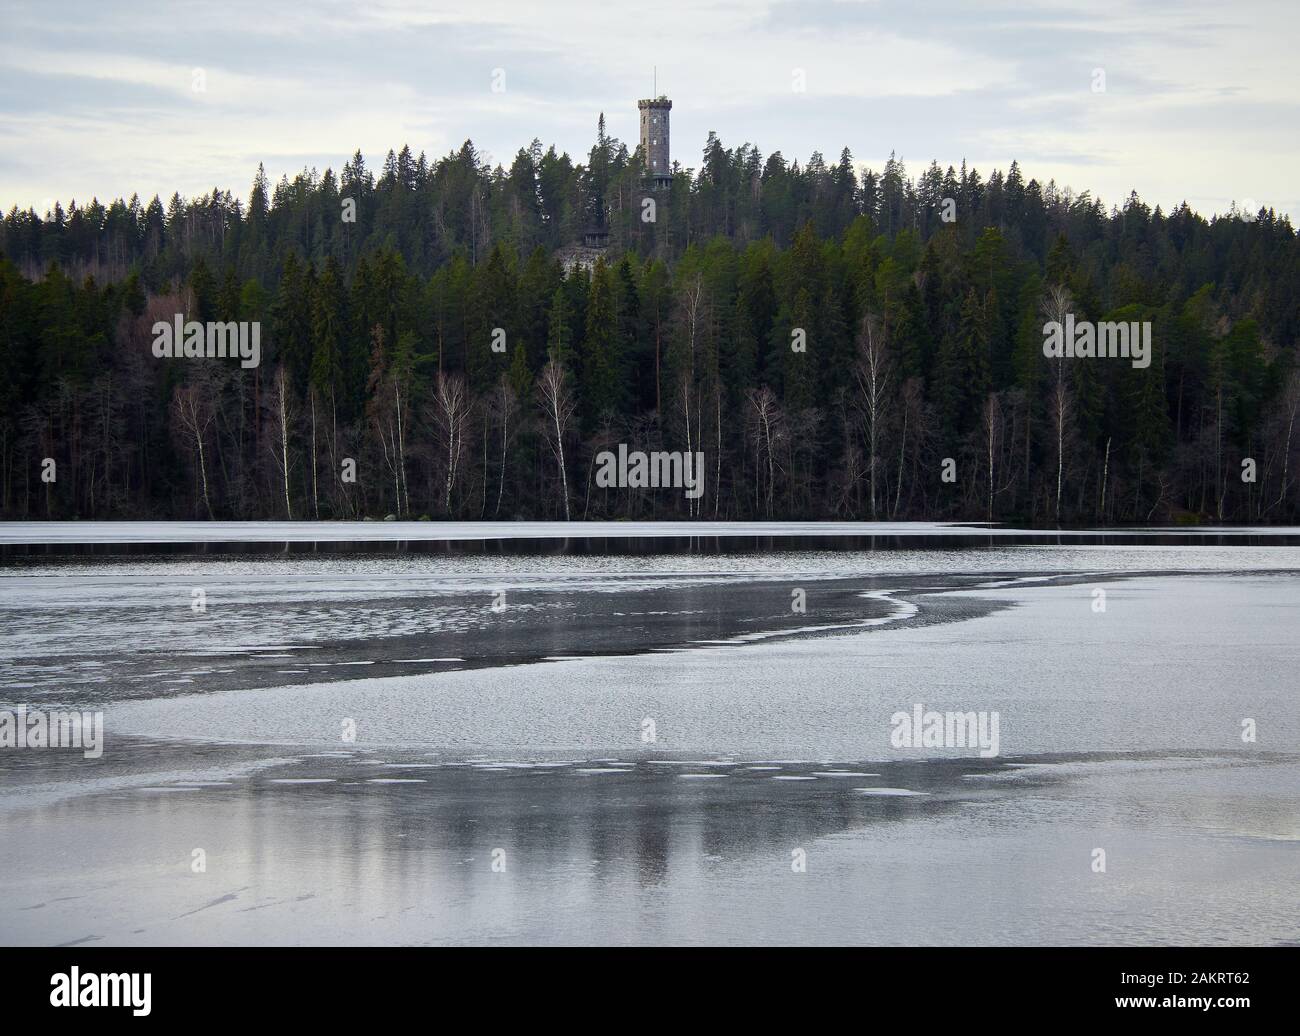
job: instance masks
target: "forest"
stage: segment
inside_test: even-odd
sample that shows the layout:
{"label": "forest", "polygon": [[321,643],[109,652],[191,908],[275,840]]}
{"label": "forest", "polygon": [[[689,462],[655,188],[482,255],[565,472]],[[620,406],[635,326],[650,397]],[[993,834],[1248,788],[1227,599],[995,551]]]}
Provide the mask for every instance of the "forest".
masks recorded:
{"label": "forest", "polygon": [[[404,147],[373,170],[358,151],[338,172],[307,170],[273,184],[259,166],[245,201],[220,188],[200,197],[59,204],[44,214],[12,208],[0,224],[0,516],[9,519],[985,519],[1042,526],[1297,522],[1297,417],[1300,412],[1300,244],[1287,218],[1267,209],[1205,218],[1184,204],[1165,212],[1132,194],[1119,205],[1026,177],[1017,163],[988,173],[933,162],[916,177],[893,155],[879,172],[815,153],[804,163],[709,137],[697,167],[675,167],[670,187],[651,191],[639,151],[606,134],[603,117],[585,163],[534,142],[505,167],[484,162],[470,142],[435,162]],[[704,454],[704,493],[596,485],[596,455],[616,447]],[[1043,324],[1069,314],[1077,320],[1150,323],[1151,362],[1045,357]],[[260,362],[154,356],[152,326],[185,320],[260,323]],[[563,261],[594,230],[609,244],[587,265]]]}

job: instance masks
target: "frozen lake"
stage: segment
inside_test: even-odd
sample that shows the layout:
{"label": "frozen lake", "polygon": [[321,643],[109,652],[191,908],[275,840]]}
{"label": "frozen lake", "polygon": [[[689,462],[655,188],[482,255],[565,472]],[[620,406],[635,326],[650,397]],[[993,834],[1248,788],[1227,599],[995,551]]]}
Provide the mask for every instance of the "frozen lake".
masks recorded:
{"label": "frozen lake", "polygon": [[[377,553],[45,552],[0,560],[0,708],[103,710],[107,748],[99,760],[68,751],[0,750],[0,870],[7,878],[0,933],[17,943],[462,943],[467,942],[1294,943],[1300,930],[1300,710],[1297,699],[1300,548],[1285,530],[1245,530],[1212,544],[1176,535],[1057,543],[932,526],[887,550],[819,549],[670,552]],[[978,747],[899,746],[896,716],[914,710],[997,715],[998,754],[982,758]]]}

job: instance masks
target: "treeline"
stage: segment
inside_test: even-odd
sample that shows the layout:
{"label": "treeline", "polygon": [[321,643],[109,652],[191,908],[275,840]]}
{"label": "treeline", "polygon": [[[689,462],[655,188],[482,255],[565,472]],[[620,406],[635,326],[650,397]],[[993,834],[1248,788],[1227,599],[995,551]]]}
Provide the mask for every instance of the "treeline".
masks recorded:
{"label": "treeline", "polygon": [[[0,504],[5,518],[356,518],[988,518],[1037,524],[1190,521],[1296,521],[1300,250],[1290,222],[1267,210],[1207,220],[1183,205],[1167,215],[1132,196],[1120,210],[1020,174],[931,167],[915,181],[892,157],[881,174],[856,172],[847,150],[833,167],[816,155],[805,165],[709,139],[699,170],[677,170],[670,190],[647,192],[640,156],[603,132],[583,165],[534,143],[506,169],[484,165],[470,144],[436,163],[391,151],[378,178],[357,153],[338,176],[307,171],[272,188],[260,168],[246,205],[220,190],[199,199],[58,206],[45,218],[11,209],[0,227]],[[706,492],[696,501],[675,490],[598,488],[594,458],[622,442],[632,450],[704,452]],[[1045,359],[1042,324],[1070,313],[1079,321],[1150,321],[1154,352],[1146,369],[1120,359]],[[261,363],[154,357],[152,325],[181,313],[187,320],[261,322]],[[593,269],[565,269],[555,254],[595,228],[611,245]]]}

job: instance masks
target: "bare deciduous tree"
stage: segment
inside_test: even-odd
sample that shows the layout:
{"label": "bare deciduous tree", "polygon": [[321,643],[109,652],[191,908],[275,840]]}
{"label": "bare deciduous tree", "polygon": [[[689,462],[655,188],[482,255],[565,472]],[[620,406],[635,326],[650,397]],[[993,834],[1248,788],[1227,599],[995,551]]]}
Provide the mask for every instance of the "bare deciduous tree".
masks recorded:
{"label": "bare deciduous tree", "polygon": [[[1054,514],[1059,523],[1063,479],[1065,444],[1072,415],[1072,409],[1064,355],[1054,358],[1053,365],[1053,384],[1049,398],[1049,414],[1051,418],[1056,441],[1057,471]],[[1067,316],[1072,312],[1073,300],[1070,290],[1062,285],[1052,285],[1047,289],[1040,310],[1045,322],[1055,322],[1061,327],[1063,335]]]}
{"label": "bare deciduous tree", "polygon": [[985,462],[987,469],[987,485],[986,516],[988,521],[994,521],[995,497],[1010,486],[1013,477],[1010,463],[1004,463],[1003,468],[1007,473],[1006,479],[1000,487],[997,483],[998,460],[1006,437],[1006,420],[1001,398],[998,393],[990,392],[987,396],[981,412],[981,425],[984,443]]}
{"label": "bare deciduous tree", "polygon": [[369,386],[372,396],[366,408],[379,440],[385,463],[393,478],[398,516],[409,513],[410,503],[406,471],[406,437],[410,422],[411,392],[411,372],[408,362],[389,362],[385,351],[383,326],[377,324],[372,333],[372,353]]}
{"label": "bare deciduous tree", "polygon": [[1055,433],[1057,466],[1054,514],[1059,524],[1066,444],[1073,414],[1073,407],[1069,388],[1064,379],[1058,379],[1054,384],[1049,397],[1048,412]]}
{"label": "bare deciduous tree", "polygon": [[[756,479],[756,498],[762,498],[766,504],[766,514],[770,519],[773,509],[773,500],[777,467],[775,458],[777,450],[784,441],[786,434],[784,416],[774,393],[766,385],[750,392],[747,397],[750,405],[751,438],[754,443],[758,475]],[[764,468],[767,474],[765,491],[762,490]]]}
{"label": "bare deciduous tree", "polygon": [[268,398],[269,417],[273,436],[271,451],[281,477],[287,518],[293,520],[290,490],[290,476],[292,468],[289,447],[290,431],[297,416],[296,408],[291,398],[292,392],[283,363],[274,374]]}
{"label": "bare deciduous tree", "polygon": [[210,520],[214,517],[207,474],[206,445],[210,430],[215,420],[215,411],[206,385],[202,380],[183,385],[177,385],[174,390],[171,405],[173,419],[182,436],[194,451],[204,507]]}
{"label": "bare deciduous tree", "polygon": [[[704,311],[706,302],[702,275],[697,272],[684,289],[681,301],[680,321],[683,329],[686,352],[680,386],[679,396],[686,434],[686,456],[688,463],[693,462],[694,452],[702,442],[693,446],[692,421],[692,401],[696,391],[696,363],[698,340],[705,317]],[[697,501],[687,499],[688,514],[693,516],[696,511]],[[694,417],[697,422],[701,422],[702,418],[697,405]],[[702,434],[693,438],[702,440]]]}
{"label": "bare deciduous tree", "polygon": [[[897,516],[901,502],[905,465],[909,443],[908,430],[912,428],[912,444],[919,444],[923,437],[923,391],[920,379],[915,377],[907,380],[903,386],[898,475],[895,496],[893,515]],[[917,447],[913,445],[914,456],[918,451]]]}
{"label": "bare deciduous tree", "polygon": [[563,366],[552,357],[543,368],[538,380],[539,403],[544,417],[543,429],[544,435],[554,455],[559,471],[564,508],[565,520],[570,520],[570,504],[564,448],[576,406],[568,384],[568,376]]}
{"label": "bare deciduous tree", "polygon": [[1297,416],[1300,411],[1300,371],[1293,370],[1289,377],[1283,397],[1282,406],[1283,417],[1286,425],[1286,432],[1281,450],[1282,456],[1282,468],[1278,496],[1273,506],[1277,506],[1283,502],[1290,488],[1290,457]]}
{"label": "bare deciduous tree", "polygon": [[518,399],[507,374],[503,374],[490,396],[489,407],[490,413],[500,430],[500,465],[498,481],[498,492],[493,516],[499,516],[503,497],[506,476],[508,449],[516,433],[518,404]]}
{"label": "bare deciduous tree", "polygon": [[887,395],[891,373],[881,321],[872,313],[864,317],[858,345],[858,358],[855,370],[864,422],[867,445],[867,461],[871,519],[877,518],[877,499],[878,443],[887,408]]}
{"label": "bare deciduous tree", "polygon": [[453,494],[461,476],[466,431],[470,422],[472,407],[464,379],[458,374],[448,375],[439,373],[436,380],[433,405],[433,422],[437,430],[441,456],[445,465],[444,476],[444,510],[450,516],[453,512]]}

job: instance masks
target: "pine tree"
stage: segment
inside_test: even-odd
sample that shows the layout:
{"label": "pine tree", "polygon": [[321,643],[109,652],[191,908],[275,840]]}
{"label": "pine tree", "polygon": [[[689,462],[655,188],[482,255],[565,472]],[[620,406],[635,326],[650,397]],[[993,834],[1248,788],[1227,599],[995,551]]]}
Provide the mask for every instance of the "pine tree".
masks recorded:
{"label": "pine tree", "polygon": [[582,414],[584,427],[590,430],[601,417],[618,411],[621,405],[622,387],[619,377],[620,354],[618,318],[615,310],[613,277],[602,259],[598,259],[592,273],[591,288],[581,349],[580,376]]}

